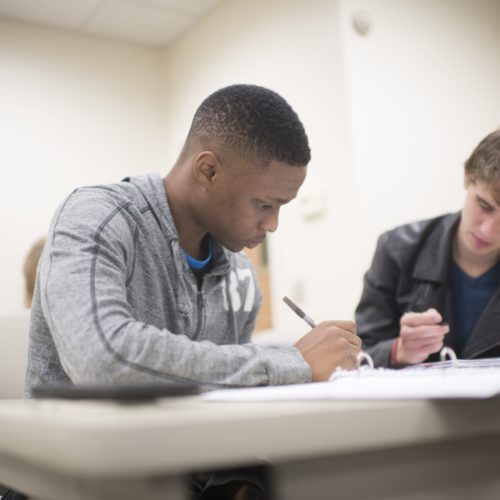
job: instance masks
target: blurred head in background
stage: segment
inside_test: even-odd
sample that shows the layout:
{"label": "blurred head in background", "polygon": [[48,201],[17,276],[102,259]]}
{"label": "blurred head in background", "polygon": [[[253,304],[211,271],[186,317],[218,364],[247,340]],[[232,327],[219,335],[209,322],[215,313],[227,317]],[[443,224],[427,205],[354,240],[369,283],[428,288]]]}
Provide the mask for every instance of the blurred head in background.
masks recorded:
{"label": "blurred head in background", "polygon": [[31,308],[32,301],[36,277],[37,266],[45,243],[45,237],[42,237],[34,242],[30,248],[24,260],[23,271],[25,283],[25,305],[27,308]]}

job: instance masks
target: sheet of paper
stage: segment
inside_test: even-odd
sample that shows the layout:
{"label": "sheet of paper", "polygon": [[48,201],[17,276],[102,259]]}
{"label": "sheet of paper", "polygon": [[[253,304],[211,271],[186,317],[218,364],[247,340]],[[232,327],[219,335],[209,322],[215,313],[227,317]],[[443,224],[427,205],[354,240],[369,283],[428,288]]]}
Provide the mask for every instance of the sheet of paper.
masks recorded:
{"label": "sheet of paper", "polygon": [[462,399],[469,398],[480,399],[500,395],[500,367],[483,366],[463,368],[457,367],[402,370],[380,369],[363,369],[356,371],[338,373],[332,381],[319,383],[218,390],[204,394],[203,398],[208,401],[275,401],[298,400],[383,400],[406,399]]}

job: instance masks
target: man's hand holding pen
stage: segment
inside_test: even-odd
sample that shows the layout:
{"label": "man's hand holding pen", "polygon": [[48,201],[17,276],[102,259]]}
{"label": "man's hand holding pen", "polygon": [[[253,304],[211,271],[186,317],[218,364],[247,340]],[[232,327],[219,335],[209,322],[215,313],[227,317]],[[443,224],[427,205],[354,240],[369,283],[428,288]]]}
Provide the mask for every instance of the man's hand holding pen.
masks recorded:
{"label": "man's hand holding pen", "polygon": [[409,312],[403,315],[400,320],[400,335],[395,341],[391,357],[392,363],[394,367],[420,363],[425,361],[429,355],[441,350],[444,344],[444,337],[449,331],[449,326],[442,322],[442,315],[435,309],[429,309],[424,312]]}
{"label": "man's hand holding pen", "polygon": [[311,368],[313,382],[326,381],[337,368],[350,369],[356,368],[358,364],[357,356],[361,351],[361,339],[357,337],[355,323],[351,321],[325,321],[316,326],[314,320],[310,317],[292,301],[287,297],[283,297],[284,302],[313,329],[301,338],[295,345]]}
{"label": "man's hand holding pen", "polygon": [[325,321],[316,326],[308,333],[301,338],[295,345],[311,368],[313,382],[325,381],[329,379],[332,373],[339,367],[346,369],[353,369],[357,367],[357,356],[361,351],[361,340],[356,334],[356,330],[355,323],[351,321]]}

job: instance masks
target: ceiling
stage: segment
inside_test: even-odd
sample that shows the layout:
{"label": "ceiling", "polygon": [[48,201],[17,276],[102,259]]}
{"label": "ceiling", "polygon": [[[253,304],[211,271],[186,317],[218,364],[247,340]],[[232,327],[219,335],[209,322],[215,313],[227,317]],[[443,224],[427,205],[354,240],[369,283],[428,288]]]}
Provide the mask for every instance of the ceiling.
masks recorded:
{"label": "ceiling", "polygon": [[4,18],[53,27],[83,34],[96,35],[156,46],[165,46],[205,15],[216,4],[222,0],[0,0],[0,19]]}

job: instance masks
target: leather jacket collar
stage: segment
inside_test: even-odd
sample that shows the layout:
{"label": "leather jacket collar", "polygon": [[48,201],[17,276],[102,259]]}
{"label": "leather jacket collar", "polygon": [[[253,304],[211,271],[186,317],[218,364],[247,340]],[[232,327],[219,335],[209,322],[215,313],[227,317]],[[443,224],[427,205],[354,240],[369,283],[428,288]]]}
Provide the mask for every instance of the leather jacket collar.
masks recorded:
{"label": "leather jacket collar", "polygon": [[444,284],[448,281],[449,277],[450,265],[452,261],[452,251],[453,239],[461,217],[461,213],[459,212],[447,218],[443,219],[442,223],[434,227],[423,247],[416,263],[413,274],[413,279],[421,281],[427,281]]}

